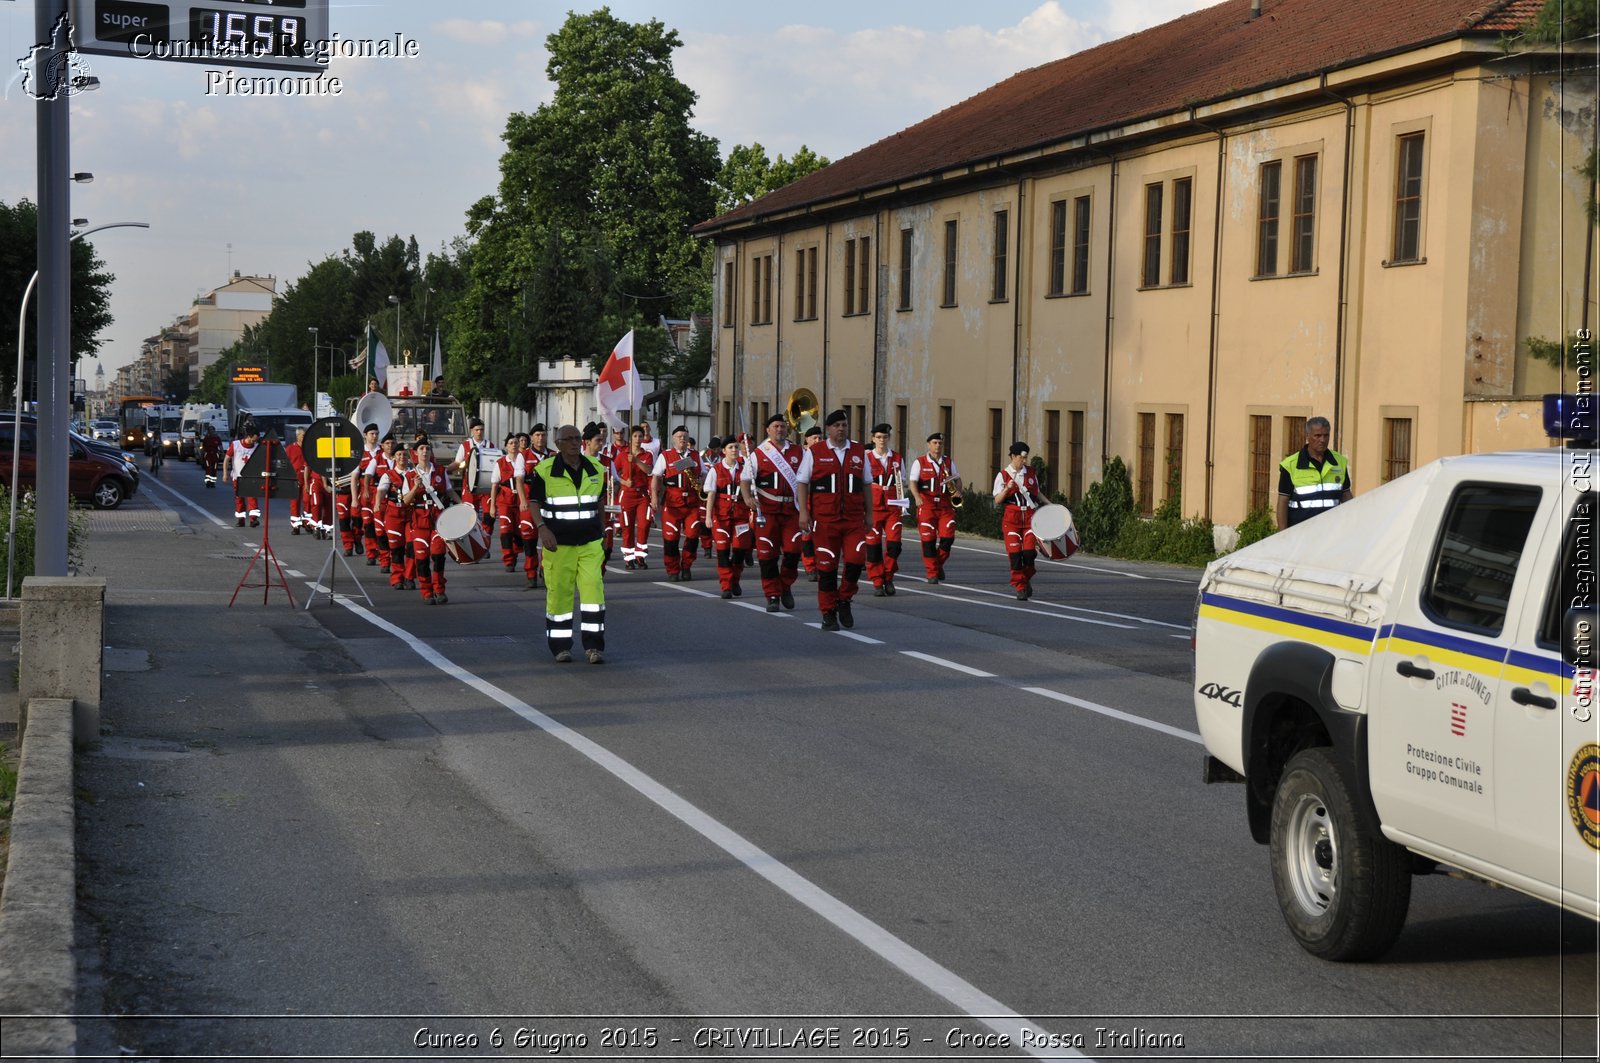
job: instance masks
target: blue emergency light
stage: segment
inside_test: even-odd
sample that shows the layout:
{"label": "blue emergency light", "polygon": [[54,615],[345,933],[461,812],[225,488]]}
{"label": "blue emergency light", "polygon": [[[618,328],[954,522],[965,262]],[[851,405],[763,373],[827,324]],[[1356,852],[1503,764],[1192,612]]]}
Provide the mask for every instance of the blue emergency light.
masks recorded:
{"label": "blue emergency light", "polygon": [[1600,402],[1600,396],[1593,394],[1580,394],[1564,393],[1544,395],[1543,402],[1544,424],[1548,438],[1564,440],[1575,445],[1595,446],[1596,442],[1596,409]]}

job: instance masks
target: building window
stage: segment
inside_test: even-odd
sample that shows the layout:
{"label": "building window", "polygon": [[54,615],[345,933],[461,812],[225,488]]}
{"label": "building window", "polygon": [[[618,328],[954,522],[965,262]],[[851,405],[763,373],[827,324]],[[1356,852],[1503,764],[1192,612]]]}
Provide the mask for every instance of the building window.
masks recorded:
{"label": "building window", "polygon": [[1188,284],[1190,275],[1190,255],[1192,178],[1181,178],[1173,182],[1172,235],[1171,239],[1172,257],[1168,282],[1173,285]]}
{"label": "building window", "polygon": [[1412,418],[1384,418],[1384,428],[1383,483],[1404,475],[1412,470]]}
{"label": "building window", "polygon": [[817,251],[815,247],[796,250],[796,283],[795,316],[796,321],[816,318]]}
{"label": "building window", "polygon": [[994,213],[994,241],[992,295],[992,301],[1005,301],[1007,297],[1008,226],[1009,211],[1001,210]]}
{"label": "building window", "polygon": [[1085,413],[1080,410],[1069,411],[1068,430],[1068,461],[1067,465],[1068,477],[1066,491],[1068,498],[1073,502],[1080,502],[1084,496],[1084,433]]}
{"label": "building window", "polygon": [[1086,195],[1078,197],[1074,200],[1074,227],[1072,283],[1071,290],[1073,294],[1085,294],[1088,290],[1090,222],[1090,197]]}
{"label": "building window", "polygon": [[1258,216],[1258,231],[1256,275],[1264,277],[1278,275],[1278,236],[1282,162],[1272,161],[1261,165]]}
{"label": "building window", "polygon": [[1002,441],[1003,415],[1002,410],[998,408],[990,408],[989,415],[990,466],[998,472],[1006,463],[1007,459],[1003,456],[1006,449]]}
{"label": "building window", "polygon": [[945,222],[944,245],[943,296],[942,306],[956,306],[957,257],[959,228],[957,220],[949,220]]}
{"label": "building window", "polygon": [[856,313],[856,241],[852,239],[846,241],[844,247],[844,257],[843,296],[844,300],[843,315],[848,316]]}
{"label": "building window", "polygon": [[953,456],[953,407],[948,405],[940,405],[940,430],[944,437],[945,454]]}
{"label": "building window", "polygon": [[753,400],[750,404],[750,409],[749,426],[763,426],[763,427],[755,429],[762,432],[762,438],[765,439],[764,425],[765,421],[761,414],[761,404]]}
{"label": "building window", "polygon": [[753,256],[751,266],[751,295],[752,299],[751,316],[751,324],[761,324],[761,293],[760,286],[762,269],[761,264],[761,256]]}
{"label": "building window", "polygon": [[1422,207],[1424,134],[1420,132],[1403,136],[1398,139],[1393,250],[1391,261],[1398,263],[1418,262],[1421,254],[1420,231]]}
{"label": "building window", "polygon": [[752,258],[752,305],[751,324],[757,325],[770,323],[772,310],[772,279],[773,255],[758,256]]}
{"label": "building window", "polygon": [[872,267],[871,258],[871,237],[862,237],[857,240],[859,256],[859,268],[857,274],[857,312],[862,314],[869,312],[869,296]]}
{"label": "building window", "polygon": [[1156,418],[1154,413],[1138,413],[1136,506],[1142,515],[1149,516],[1153,514]]}
{"label": "building window", "polygon": [[1165,415],[1166,421],[1166,452],[1165,457],[1166,499],[1181,503],[1183,464],[1184,415],[1179,413],[1169,413]]}
{"label": "building window", "polygon": [[723,305],[722,326],[731,328],[734,324],[735,286],[734,263],[729,261],[723,263]]}
{"label": "building window", "polygon": [[911,448],[911,441],[907,438],[908,424],[908,406],[904,404],[897,404],[895,418],[895,436],[893,442],[899,449],[902,454],[908,453]]}
{"label": "building window", "polygon": [[1290,271],[1296,273],[1311,272],[1314,268],[1314,245],[1317,159],[1315,155],[1299,156],[1295,161],[1295,182],[1293,212],[1291,224],[1291,248]]}
{"label": "building window", "polygon": [[721,405],[722,413],[721,417],[724,433],[732,432],[731,420],[732,422],[731,401],[724,400]]}
{"label": "building window", "polygon": [[763,323],[771,323],[773,319],[773,296],[774,276],[773,272],[774,256],[768,254],[764,259],[762,298]]}
{"label": "building window", "polygon": [[1144,255],[1141,284],[1145,287],[1154,287],[1160,285],[1161,234],[1163,189],[1160,183],[1146,185],[1144,237]]}
{"label": "building window", "polygon": [[1306,444],[1306,416],[1288,416],[1283,419],[1283,447],[1290,453],[1296,452]]}
{"label": "building window", "polygon": [[1049,495],[1060,489],[1061,442],[1060,437],[1060,410],[1047,410],[1046,415],[1045,466],[1043,480],[1044,492]]}
{"label": "building window", "polygon": [[1273,498],[1273,470],[1277,463],[1272,448],[1272,417],[1265,415],[1252,415],[1249,419],[1249,453],[1250,457],[1249,512],[1254,513],[1268,508]]}
{"label": "building window", "polygon": [[1048,294],[1053,295],[1065,294],[1066,232],[1066,205],[1064,201],[1056,201],[1051,204],[1051,247],[1050,272]]}
{"label": "building window", "polygon": [[913,229],[903,228],[900,235],[900,261],[899,265],[900,283],[898,309],[909,310],[912,306],[911,295],[913,244]]}

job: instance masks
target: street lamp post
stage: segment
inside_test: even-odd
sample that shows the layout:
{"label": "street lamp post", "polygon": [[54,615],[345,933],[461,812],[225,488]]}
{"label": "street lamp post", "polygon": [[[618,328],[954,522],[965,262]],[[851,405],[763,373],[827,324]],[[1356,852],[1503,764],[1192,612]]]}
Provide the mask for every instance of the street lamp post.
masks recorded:
{"label": "street lamp post", "polygon": [[402,352],[402,345],[400,335],[400,305],[401,301],[399,297],[395,295],[390,295],[387,300],[395,307],[396,320],[395,350],[391,358],[391,363],[396,359],[400,357]]}
{"label": "street lamp post", "polygon": [[[29,301],[41,274],[37,269],[26,287],[19,311],[18,340],[18,355],[14,394],[13,445],[10,500],[10,517],[6,536],[8,557],[7,562],[6,599],[12,598],[15,556],[15,536],[20,458],[20,419],[22,400],[22,375],[25,346],[26,317]],[[71,234],[68,242],[75,241],[93,233],[113,228],[130,227],[149,228],[149,224],[142,222],[120,222],[105,224]],[[49,533],[44,519],[36,520],[36,542]],[[65,488],[62,492],[63,513],[60,533],[63,538],[63,556],[65,529]],[[43,493],[40,489],[41,475],[36,469],[35,491],[37,498],[43,499]],[[36,452],[42,460],[44,439],[36,434]],[[40,552],[36,545],[36,562]]]}
{"label": "street lamp post", "polygon": [[313,335],[314,361],[311,402],[314,415],[317,407],[317,379],[319,371],[319,360],[320,350],[318,342],[319,328],[313,325],[307,329]]}

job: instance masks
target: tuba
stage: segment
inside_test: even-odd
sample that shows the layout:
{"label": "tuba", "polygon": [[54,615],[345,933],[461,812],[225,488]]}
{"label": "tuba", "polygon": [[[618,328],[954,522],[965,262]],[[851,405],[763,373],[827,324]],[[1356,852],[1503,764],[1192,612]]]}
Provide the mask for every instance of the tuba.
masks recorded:
{"label": "tuba", "polygon": [[802,437],[806,431],[818,423],[820,411],[820,402],[816,395],[809,389],[802,387],[792,391],[785,405],[785,418],[796,437]]}

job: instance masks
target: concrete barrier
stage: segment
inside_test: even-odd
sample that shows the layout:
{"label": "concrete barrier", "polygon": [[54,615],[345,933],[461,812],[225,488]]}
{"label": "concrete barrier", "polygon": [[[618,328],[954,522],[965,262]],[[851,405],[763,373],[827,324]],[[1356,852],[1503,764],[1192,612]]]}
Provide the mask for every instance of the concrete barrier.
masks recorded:
{"label": "concrete barrier", "polygon": [[49,698],[71,699],[73,706],[73,741],[82,746],[99,738],[101,702],[101,659],[104,640],[104,608],[106,580],[98,578],[53,577],[29,577],[23,581],[20,627],[19,729],[25,738],[29,705],[34,699]]}
{"label": "concrete barrier", "polygon": [[0,1015],[13,1016],[2,1020],[5,1056],[72,1056],[76,1042],[76,969],[72,951],[76,900],[73,747],[75,725],[74,702],[64,699],[37,699],[27,706],[4,889],[0,896]]}

